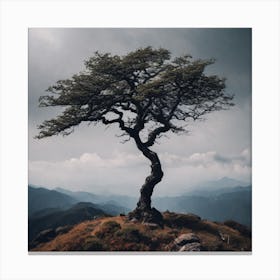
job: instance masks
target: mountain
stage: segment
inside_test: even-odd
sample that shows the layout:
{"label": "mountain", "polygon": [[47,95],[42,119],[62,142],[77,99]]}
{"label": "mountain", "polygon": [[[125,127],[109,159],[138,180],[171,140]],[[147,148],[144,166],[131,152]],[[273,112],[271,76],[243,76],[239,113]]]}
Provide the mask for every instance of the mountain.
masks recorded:
{"label": "mountain", "polygon": [[[219,188],[207,189],[198,191],[175,197],[156,197],[152,199],[153,205],[161,211],[169,210],[181,213],[195,213],[206,219],[214,221],[223,221],[228,219],[232,219],[247,226],[251,227],[251,217],[252,193],[251,186],[242,187],[244,186],[230,187],[230,184],[236,183],[234,179],[223,178],[220,182]],[[66,209],[78,202],[88,202],[93,203],[95,207],[111,215],[127,214],[132,209],[136,207],[137,199],[129,196],[107,195],[98,195],[87,192],[74,192],[59,188],[53,191],[41,188],[35,188],[29,187],[29,192],[31,195],[29,199],[29,208],[31,211],[29,217],[35,216],[39,217],[55,212],[59,209]],[[228,182],[227,187],[221,187],[222,182]]]}
{"label": "mountain", "polygon": [[246,187],[238,187],[229,189],[229,192],[221,192],[217,191],[207,192],[207,195],[187,195],[175,197],[167,197],[155,198],[153,201],[153,205],[161,211],[169,210],[181,213],[195,213],[205,219],[208,219],[214,221],[234,220],[240,223],[251,227],[252,203],[252,196],[251,185]]}
{"label": "mountain", "polygon": [[33,186],[28,185],[28,216],[30,216],[34,213],[40,210],[42,210],[48,208],[56,208],[65,209],[70,207],[74,204],[78,202],[76,199],[68,195],[59,192],[55,190],[50,190],[40,187],[36,188]]}
{"label": "mountain", "polygon": [[108,195],[101,195],[83,191],[72,191],[62,188],[57,187],[55,190],[61,193],[68,195],[72,197],[76,200],[79,201],[95,203],[103,205],[110,204],[111,206],[115,205],[116,209],[112,211],[117,211],[115,210],[119,207],[123,208],[119,210],[121,210],[118,214],[122,212],[126,212],[131,210],[135,207],[137,200],[136,198],[128,196],[122,195],[114,195],[116,194]]}
{"label": "mountain", "polygon": [[79,191],[72,191],[62,188],[58,187],[54,189],[59,192],[70,196],[74,198],[78,201],[90,202],[94,203],[103,202],[103,201],[102,197],[89,192]]}
{"label": "mountain", "polygon": [[105,212],[97,208],[95,204],[81,202],[74,205],[70,208],[66,210],[58,210],[50,212],[46,211],[46,215],[39,215],[35,213],[30,219],[29,217],[28,226],[28,238],[30,242],[39,232],[44,230],[51,229],[55,229],[59,227],[73,225],[81,222],[87,220],[91,220],[101,216],[109,216]]}
{"label": "mountain", "polygon": [[[50,190],[45,188],[33,186],[31,188],[30,184],[28,188],[28,193],[29,217],[38,217],[43,216],[49,214],[58,210],[67,209],[79,202],[89,202],[95,204],[94,207],[100,209],[105,212],[111,215],[118,215],[122,213],[128,213],[131,209],[123,206],[114,200],[111,200],[112,196],[101,196],[86,192],[75,192],[69,191],[65,189],[59,188],[54,189],[56,190]],[[113,198],[122,200],[117,196],[113,196]]]}
{"label": "mountain", "polygon": [[107,195],[103,197],[106,198],[105,203],[114,201],[118,203],[118,205],[120,205],[126,208],[130,211],[135,208],[138,200],[138,198],[129,196],[127,195],[117,195],[111,194],[113,195]]}
{"label": "mountain", "polygon": [[202,195],[204,196],[208,194],[206,193],[212,193],[213,191],[218,192],[222,190],[226,191],[224,192],[229,192],[233,189],[237,187],[244,187],[249,185],[248,183],[226,177],[221,178],[221,179],[213,181],[207,181],[199,184],[195,186],[187,193],[185,194],[192,195]]}
{"label": "mountain", "polygon": [[30,217],[28,218],[37,218],[49,215],[50,214],[63,210],[60,208],[45,208],[38,211],[34,212],[28,216]]}
{"label": "mountain", "polygon": [[195,190],[187,194],[190,195],[194,196],[211,197],[221,195],[226,193],[230,193],[246,191],[251,191],[251,186],[235,186],[233,187],[224,187],[216,189],[210,189],[212,190],[206,189],[201,189]]}
{"label": "mountain", "polygon": [[30,250],[39,252],[54,251],[164,251],[175,252],[198,251],[251,251],[251,232],[247,227],[233,221],[229,221],[220,223],[203,220],[198,216],[193,214],[181,214],[169,212],[163,212],[164,223],[163,227],[153,224],[134,221],[129,221],[126,216],[107,217],[103,217],[78,224],[69,229],[61,230],[57,232],[46,231],[41,233]]}
{"label": "mountain", "polygon": [[127,214],[131,210],[127,208],[119,205],[118,204],[116,201],[112,200],[109,201],[105,202],[107,203],[98,204],[99,208],[106,212],[107,213],[114,216],[115,215],[123,214]]}

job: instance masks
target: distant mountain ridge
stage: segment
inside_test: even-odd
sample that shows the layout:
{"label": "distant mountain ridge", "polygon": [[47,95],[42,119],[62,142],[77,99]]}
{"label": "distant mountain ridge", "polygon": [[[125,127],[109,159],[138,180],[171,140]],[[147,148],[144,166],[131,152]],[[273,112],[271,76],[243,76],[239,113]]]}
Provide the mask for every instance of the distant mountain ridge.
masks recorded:
{"label": "distant mountain ridge", "polygon": [[28,238],[30,242],[39,232],[44,230],[51,229],[55,229],[59,227],[73,225],[82,222],[86,220],[92,220],[98,217],[105,216],[109,215],[100,209],[96,208],[96,204],[88,203],[81,202],[76,204],[70,208],[66,210],[57,210],[42,216],[33,216],[29,218],[28,225]]}
{"label": "distant mountain ridge", "polygon": [[203,189],[194,190],[190,192],[185,194],[186,195],[196,196],[209,197],[217,196],[226,193],[232,193],[242,191],[251,191],[251,185],[246,185],[248,186],[237,186],[231,187],[219,188],[211,190]]}
{"label": "distant mountain ridge", "polygon": [[[41,231],[51,228],[66,226],[93,219],[100,214],[117,216],[121,213],[126,214],[130,211],[135,208],[138,198],[121,195],[102,195],[81,191],[72,191],[61,188],[57,188],[53,190],[29,185],[28,191],[29,231],[29,237],[32,238]],[[247,185],[243,182],[228,178],[223,178],[217,181],[208,182],[193,190],[180,196],[166,197],[156,197],[152,198],[152,205],[163,212],[167,210],[179,213],[194,213],[200,216],[204,219],[220,222],[227,220],[232,220],[251,227],[252,204],[252,189],[251,185]]]}
{"label": "distant mountain ridge", "polygon": [[[117,202],[115,200],[111,200],[112,197],[100,197],[100,196],[85,192],[73,192],[60,188],[54,190],[50,190],[42,187],[34,188],[29,185],[28,190],[28,213],[29,217],[34,216],[32,215],[42,216],[51,212],[55,210],[62,210],[68,209],[74,205],[80,202],[86,203],[87,202],[93,203],[95,208],[101,209],[103,211],[111,215],[117,215],[121,213],[127,213],[130,209],[121,205]],[[115,199],[118,200],[118,198]]]}
{"label": "distant mountain ridge", "polygon": [[231,188],[228,192],[224,192],[224,190],[215,191],[202,195],[185,195],[176,197],[156,198],[153,201],[153,205],[157,208],[162,211],[168,210],[180,213],[195,213],[205,219],[222,222],[229,219],[234,220],[251,228],[252,212],[252,190],[250,185],[246,187],[241,187]]}
{"label": "distant mountain ridge", "polygon": [[137,198],[124,195],[120,195],[112,194],[105,195],[95,194],[90,192],[80,191],[72,191],[62,188],[58,187],[54,189],[59,192],[63,193],[72,197],[78,201],[81,201],[94,203],[106,205],[107,204],[111,204],[125,208],[123,211],[126,212],[130,210],[135,207],[137,200]]}
{"label": "distant mountain ridge", "polygon": [[65,209],[70,207],[74,204],[78,202],[77,200],[72,197],[62,193],[55,190],[50,190],[40,187],[36,188],[33,186],[28,185],[28,214],[29,216],[38,211],[48,208],[58,208]]}
{"label": "distant mountain ridge", "polygon": [[251,183],[242,181],[227,177],[221,177],[223,178],[217,180],[207,181],[200,183],[194,186],[187,192],[184,194],[193,194],[197,192],[201,193],[205,192],[209,192],[221,190],[221,189],[228,190],[232,189],[236,187],[245,187],[251,185]]}
{"label": "distant mountain ridge", "polygon": [[76,200],[79,201],[97,203],[103,202],[107,199],[104,199],[102,196],[94,194],[89,192],[81,191],[72,191],[59,187],[55,188],[55,190],[59,192],[67,195],[72,197]]}

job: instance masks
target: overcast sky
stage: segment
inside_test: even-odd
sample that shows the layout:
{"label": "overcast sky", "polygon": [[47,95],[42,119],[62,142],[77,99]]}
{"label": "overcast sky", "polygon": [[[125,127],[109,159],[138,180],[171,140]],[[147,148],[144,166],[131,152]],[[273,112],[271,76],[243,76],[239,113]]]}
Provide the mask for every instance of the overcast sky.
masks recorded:
{"label": "overcast sky", "polygon": [[155,189],[155,195],[173,195],[185,192],[192,186],[208,180],[216,180],[225,176],[248,182],[251,177],[251,29],[232,29],[93,29],[56,29],[31,28],[29,32],[29,183],[53,188],[58,186],[73,190],[84,190],[99,193],[118,193],[138,196],[139,189],[150,171],[148,160],[141,155],[132,141],[124,144],[120,144],[120,139],[114,136],[120,133],[117,127],[112,126],[108,129],[101,125],[94,126],[82,125],[75,129],[74,133],[66,137],[59,136],[38,140],[33,137],[38,134],[37,127],[42,121],[56,116],[59,110],[51,108],[38,108],[38,97],[46,94],[45,90],[58,80],[67,78],[84,69],[83,61],[91,56],[96,51],[122,55],[141,47],[162,47],[170,50],[173,56],[190,54],[195,58],[215,58],[217,62],[206,70],[210,73],[214,73],[226,78],[227,92],[235,95],[235,106],[227,111],[215,112],[206,116],[207,120],[190,124],[188,135],[168,134],[168,138],[162,137],[159,143],[152,148],[159,153],[165,175],[162,181]]}

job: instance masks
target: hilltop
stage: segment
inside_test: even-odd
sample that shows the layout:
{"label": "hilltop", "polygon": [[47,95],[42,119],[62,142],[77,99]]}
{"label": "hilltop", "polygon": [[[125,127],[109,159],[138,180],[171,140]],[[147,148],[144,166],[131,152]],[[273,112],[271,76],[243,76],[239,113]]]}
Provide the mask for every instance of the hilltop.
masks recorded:
{"label": "hilltop", "polygon": [[163,227],[149,223],[141,223],[135,220],[129,221],[125,215],[109,217],[100,217],[96,219],[82,222],[72,226],[61,227],[40,232],[33,241],[33,246],[31,251],[174,251],[251,251],[251,232],[249,228],[234,221],[218,222],[214,222],[207,220],[202,220],[199,216],[192,214],[181,214],[167,211],[163,213],[164,223]]}

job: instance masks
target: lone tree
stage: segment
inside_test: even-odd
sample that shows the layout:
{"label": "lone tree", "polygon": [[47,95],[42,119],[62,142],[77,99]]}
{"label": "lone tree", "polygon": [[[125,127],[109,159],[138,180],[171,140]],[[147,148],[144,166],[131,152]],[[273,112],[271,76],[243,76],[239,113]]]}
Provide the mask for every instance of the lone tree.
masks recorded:
{"label": "lone tree", "polygon": [[189,55],[179,57],[172,59],[169,51],[163,48],[155,49],[148,47],[138,49],[124,56],[114,55],[107,53],[103,54],[96,52],[94,56],[85,61],[85,71],[65,80],[60,80],[54,85],[48,88],[49,95],[41,96],[39,100],[39,107],[58,106],[66,106],[64,112],[51,120],[47,120],[38,126],[39,130],[38,139],[60,134],[67,135],[73,132],[75,126],[83,122],[95,123],[99,122],[105,125],[115,124],[119,126],[123,136],[127,136],[126,140],[133,139],[137,147],[151,163],[151,173],[146,179],[140,191],[140,196],[136,209],[129,214],[129,218],[135,218],[140,221],[162,223],[162,217],[159,211],[151,207],[151,198],[154,188],[162,179],[163,173],[158,155],[150,149],[159,137],[170,131],[174,133],[184,132],[187,120],[198,120],[208,113],[228,108],[233,105],[232,101],[233,97],[225,94],[225,80],[215,75],[206,75],[205,70],[206,66],[213,64],[215,60],[195,60]]}

